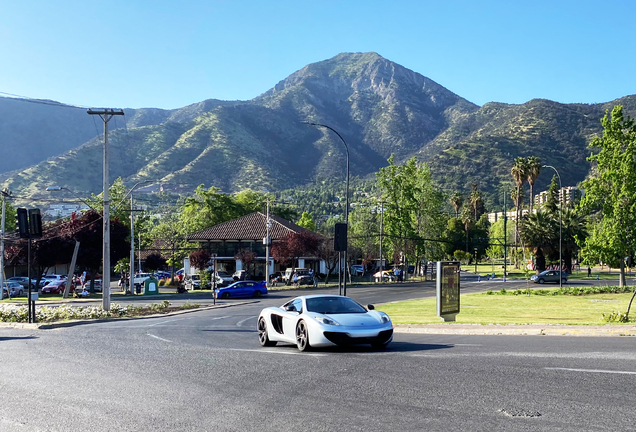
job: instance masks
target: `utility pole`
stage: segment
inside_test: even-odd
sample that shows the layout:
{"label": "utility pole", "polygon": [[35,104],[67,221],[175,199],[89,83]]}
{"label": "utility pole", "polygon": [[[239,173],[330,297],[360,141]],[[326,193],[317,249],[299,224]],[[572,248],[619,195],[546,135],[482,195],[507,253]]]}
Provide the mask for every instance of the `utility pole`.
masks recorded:
{"label": "utility pole", "polygon": [[384,281],[383,280],[383,246],[383,224],[384,202],[382,202],[384,201],[380,202],[381,206],[380,221],[380,238],[379,242],[380,268],[380,282]]}
{"label": "utility pole", "polygon": [[507,265],[507,218],[506,199],[505,190],[503,194],[504,202],[504,209],[503,207],[504,215],[504,270],[503,279],[504,283],[506,281]]}
{"label": "utility pole", "polygon": [[116,115],[124,115],[124,111],[120,109],[87,109],[88,115],[99,115],[104,124],[103,170],[103,257],[102,300],[102,308],[106,311],[110,311],[110,213],[109,182],[109,162],[108,139],[108,122]]}
{"label": "utility pole", "polygon": [[[0,231],[0,287],[4,286],[4,248],[5,226],[5,198],[10,196],[10,192],[4,190],[0,192],[2,195],[2,209]],[[0,291],[1,292],[1,287]]]}
{"label": "utility pole", "polygon": [[266,261],[265,268],[266,266],[265,277],[266,277],[265,281],[266,287],[269,283],[269,266],[270,258],[269,258],[271,238],[270,237],[270,230],[272,226],[272,222],[271,222],[269,214],[270,206],[270,202],[269,197],[266,202],[267,207],[266,208],[266,237],[262,240],[265,244],[266,248]]}

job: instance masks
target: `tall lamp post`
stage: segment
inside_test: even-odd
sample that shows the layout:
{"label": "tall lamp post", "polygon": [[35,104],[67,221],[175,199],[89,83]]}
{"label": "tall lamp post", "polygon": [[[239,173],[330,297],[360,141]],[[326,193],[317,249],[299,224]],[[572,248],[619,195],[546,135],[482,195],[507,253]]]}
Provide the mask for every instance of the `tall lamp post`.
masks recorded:
{"label": "tall lamp post", "polygon": [[[560,201],[559,222],[559,283],[561,289],[562,287],[562,280],[563,282],[562,275],[562,218],[563,200],[563,196],[560,196],[559,201]],[[555,167],[548,165],[542,165],[543,168],[550,168],[554,170],[557,176],[559,181],[559,185],[560,193],[561,195],[563,193],[560,175]]]}
{"label": "tall lamp post", "polygon": [[131,241],[129,275],[129,283],[131,295],[134,295],[134,259],[135,255],[134,244],[134,218],[133,199],[132,192],[136,189],[141,185],[150,183],[154,182],[151,180],[147,180],[136,183],[117,205],[113,211],[114,213],[121,206],[128,196],[130,196],[130,216],[131,232],[130,237]]}
{"label": "tall lamp post", "polygon": [[[337,131],[331,127],[327,125],[310,122],[301,122],[313,126],[327,128],[336,134],[340,139],[345,146],[346,154],[346,195],[345,218],[345,222],[348,232],[348,224],[349,202],[349,152],[348,147],[345,141],[341,135]],[[348,236],[347,239],[347,243],[345,248],[344,255],[345,268],[348,269],[347,255],[348,243]],[[346,288],[347,284],[346,277],[346,272],[345,274],[343,286],[343,295],[346,296]]]}

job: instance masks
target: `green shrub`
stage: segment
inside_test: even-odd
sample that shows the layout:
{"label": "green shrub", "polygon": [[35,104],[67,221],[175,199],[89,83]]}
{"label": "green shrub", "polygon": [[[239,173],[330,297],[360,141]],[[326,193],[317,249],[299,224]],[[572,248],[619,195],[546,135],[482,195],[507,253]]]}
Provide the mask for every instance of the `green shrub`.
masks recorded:
{"label": "green shrub", "polygon": [[620,312],[616,311],[612,311],[611,313],[607,314],[603,313],[602,315],[602,319],[607,322],[610,323],[616,322],[625,323],[629,322],[629,318],[627,314],[625,313]]}
{"label": "green shrub", "polygon": [[485,293],[488,295],[493,295],[493,291],[491,290],[489,290]]}
{"label": "green shrub", "polygon": [[507,291],[505,288],[503,288],[500,290],[500,294],[502,295],[506,295]]}

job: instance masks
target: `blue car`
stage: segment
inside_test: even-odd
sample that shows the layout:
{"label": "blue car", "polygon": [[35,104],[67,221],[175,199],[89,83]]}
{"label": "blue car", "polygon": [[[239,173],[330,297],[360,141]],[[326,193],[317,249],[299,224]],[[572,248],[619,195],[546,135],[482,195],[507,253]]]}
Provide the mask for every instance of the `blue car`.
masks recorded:
{"label": "blue car", "polygon": [[216,290],[217,298],[251,297],[259,297],[262,295],[267,294],[267,290],[264,280],[263,282],[247,281],[238,281],[226,287],[222,288]]}

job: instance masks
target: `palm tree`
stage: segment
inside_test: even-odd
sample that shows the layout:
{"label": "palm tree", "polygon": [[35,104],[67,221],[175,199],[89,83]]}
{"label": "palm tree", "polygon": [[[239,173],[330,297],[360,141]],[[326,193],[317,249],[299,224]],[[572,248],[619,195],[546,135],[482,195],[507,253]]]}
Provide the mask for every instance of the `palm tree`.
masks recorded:
{"label": "palm tree", "polygon": [[545,254],[551,255],[558,247],[559,234],[558,222],[551,213],[540,210],[535,213],[530,213],[527,218],[523,219],[522,223],[521,238],[526,246],[530,248],[536,257],[535,266],[537,273],[545,270],[546,264]]}
{"label": "palm tree", "polygon": [[[511,174],[515,182],[516,188],[516,193],[513,198],[515,203],[516,210],[515,227],[515,253],[517,249],[519,237],[519,230],[520,208],[522,197],[522,188],[523,184],[527,178],[527,162],[525,158],[517,156],[511,169]],[[518,268],[518,262],[515,262],[515,268]]]}
{"label": "palm tree", "polygon": [[587,219],[585,215],[580,213],[573,209],[566,207],[563,209],[562,220],[562,244],[563,260],[569,274],[571,272],[572,264],[572,257],[577,248],[577,243],[581,243],[588,235],[587,226]]}
{"label": "palm tree", "polygon": [[474,220],[473,221],[473,216],[471,207],[467,205],[466,204],[463,208],[461,219],[464,225],[466,236],[466,252],[470,251],[469,250],[469,240],[468,242],[469,231],[470,227]]}
{"label": "palm tree", "polygon": [[461,208],[463,204],[463,197],[461,193],[462,192],[456,191],[451,195],[450,199],[450,202],[454,208],[456,213],[456,218],[459,218],[459,211]]}
{"label": "palm tree", "polygon": [[478,209],[480,205],[482,202],[482,197],[477,185],[473,184],[471,188],[472,189],[471,193],[469,197],[469,201],[474,211],[474,220],[477,221],[478,219]]}
{"label": "palm tree", "polygon": [[530,214],[533,210],[534,199],[533,188],[537,178],[539,177],[541,169],[541,161],[536,157],[532,156],[527,158],[526,164],[527,166],[527,180],[529,184],[530,188]]}

